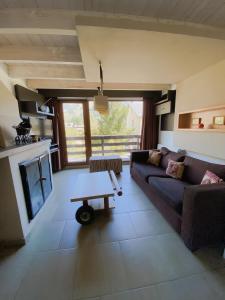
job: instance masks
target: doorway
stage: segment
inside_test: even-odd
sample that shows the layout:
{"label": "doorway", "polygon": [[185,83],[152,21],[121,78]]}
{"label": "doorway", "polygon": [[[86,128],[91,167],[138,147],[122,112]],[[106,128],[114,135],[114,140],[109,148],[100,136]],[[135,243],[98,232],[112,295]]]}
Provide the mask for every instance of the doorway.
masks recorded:
{"label": "doorway", "polygon": [[140,149],[140,143],[143,106],[143,101],[127,100],[109,100],[109,114],[105,115],[101,115],[95,111],[93,101],[83,100],[62,100],[61,105],[61,112],[60,116],[63,129],[63,147],[62,147],[64,166],[78,166],[87,165],[91,155],[98,156],[119,154],[124,161],[129,161],[131,151]]}
{"label": "doorway", "polygon": [[84,100],[74,100],[72,101],[62,101],[62,113],[64,138],[64,142],[65,146],[63,150],[64,164],[65,166],[76,165],[78,166],[87,164],[89,159],[91,155],[91,147],[90,124],[88,104],[88,101]]}

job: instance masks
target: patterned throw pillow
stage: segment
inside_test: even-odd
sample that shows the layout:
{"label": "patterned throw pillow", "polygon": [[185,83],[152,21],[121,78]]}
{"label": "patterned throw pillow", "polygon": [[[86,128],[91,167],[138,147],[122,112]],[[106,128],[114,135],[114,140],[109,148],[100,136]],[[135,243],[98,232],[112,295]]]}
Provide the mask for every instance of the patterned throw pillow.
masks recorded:
{"label": "patterned throw pillow", "polygon": [[207,170],[201,182],[201,184],[211,184],[223,182],[223,180],[215,174]]}
{"label": "patterned throw pillow", "polygon": [[167,169],[166,170],[166,174],[176,179],[181,179],[184,171],[184,163],[182,162],[178,162],[171,160],[169,160]]}
{"label": "patterned throw pillow", "polygon": [[147,163],[154,165],[158,167],[159,166],[162,154],[161,155],[160,151],[156,150],[150,150],[149,153],[149,157],[147,161]]}

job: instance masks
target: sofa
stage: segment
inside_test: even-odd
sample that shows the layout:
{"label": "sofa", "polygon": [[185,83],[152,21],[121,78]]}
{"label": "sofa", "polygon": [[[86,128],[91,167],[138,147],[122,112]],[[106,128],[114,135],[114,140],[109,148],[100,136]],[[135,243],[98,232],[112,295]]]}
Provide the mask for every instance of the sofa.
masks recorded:
{"label": "sofa", "polygon": [[[207,170],[211,171],[225,181],[225,165],[221,165],[207,162],[188,156],[183,153],[176,153],[164,147],[160,150],[162,154],[159,167],[147,163],[149,152],[148,150],[134,151],[131,154],[130,172],[132,177],[150,199],[156,207],[175,230],[180,235],[186,245],[192,252],[202,247],[220,242],[224,242],[225,236],[225,183],[201,185],[202,178]],[[173,160],[179,162],[184,162],[184,172],[181,180],[172,178],[166,174],[166,170],[169,160]]]}

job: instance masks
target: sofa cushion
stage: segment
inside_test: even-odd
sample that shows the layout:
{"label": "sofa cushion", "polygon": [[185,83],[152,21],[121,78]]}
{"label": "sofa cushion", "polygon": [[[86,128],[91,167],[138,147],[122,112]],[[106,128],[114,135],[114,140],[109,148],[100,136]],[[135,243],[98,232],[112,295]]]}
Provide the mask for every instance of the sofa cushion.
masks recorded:
{"label": "sofa cushion", "polygon": [[185,187],[189,186],[190,184],[186,182],[171,178],[150,177],[148,179],[148,183],[151,184],[161,197],[163,199],[180,214],[182,213],[183,196]]}
{"label": "sofa cushion", "polygon": [[172,160],[177,162],[181,162],[183,161],[185,157],[183,153],[177,153],[172,151],[168,151],[170,152],[166,152],[168,153],[163,155],[162,156],[160,164],[160,167],[164,169],[167,169],[169,160]]}
{"label": "sofa cushion", "polygon": [[169,177],[166,173],[162,168],[147,164],[142,163],[134,162],[132,168],[134,168],[139,175],[146,181],[147,181],[149,176],[164,177]]}
{"label": "sofa cushion", "polygon": [[169,153],[171,151],[166,147],[161,147],[160,151],[162,155],[165,155]]}
{"label": "sofa cushion", "polygon": [[185,167],[183,177],[184,180],[190,183],[195,184],[200,184],[207,170],[212,172],[222,179],[225,180],[225,165],[214,164],[194,158],[187,156],[186,155],[184,162]]}
{"label": "sofa cushion", "polygon": [[201,182],[201,185],[206,184],[211,184],[220,183],[224,181],[219,177],[213,173],[207,170]]}
{"label": "sofa cushion", "polygon": [[150,150],[149,153],[149,157],[147,161],[147,163],[151,164],[158,167],[159,166],[162,154],[161,153],[159,150]]}
{"label": "sofa cushion", "polygon": [[172,160],[169,160],[168,166],[166,170],[166,174],[173,178],[177,179],[181,179],[183,175],[184,167],[184,163],[182,162],[176,162]]}

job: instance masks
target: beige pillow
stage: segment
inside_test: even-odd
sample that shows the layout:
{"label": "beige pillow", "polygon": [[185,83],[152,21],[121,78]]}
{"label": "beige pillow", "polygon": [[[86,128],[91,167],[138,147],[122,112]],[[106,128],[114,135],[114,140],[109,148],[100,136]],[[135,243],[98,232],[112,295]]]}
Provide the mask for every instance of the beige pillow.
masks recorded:
{"label": "beige pillow", "polygon": [[166,174],[176,179],[181,179],[183,175],[184,169],[184,163],[182,162],[178,162],[171,160],[169,160],[168,166],[166,170]]}
{"label": "beige pillow", "polygon": [[162,154],[161,155],[160,151],[156,150],[150,150],[149,153],[149,157],[147,161],[147,163],[154,165],[158,167],[159,166]]}

